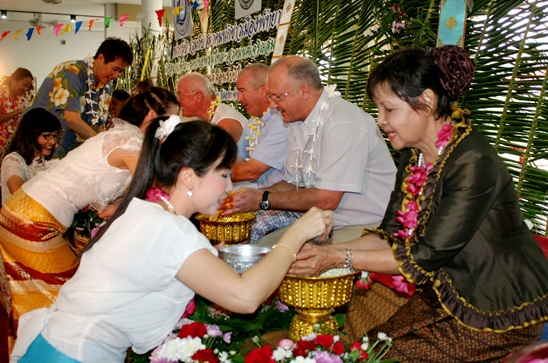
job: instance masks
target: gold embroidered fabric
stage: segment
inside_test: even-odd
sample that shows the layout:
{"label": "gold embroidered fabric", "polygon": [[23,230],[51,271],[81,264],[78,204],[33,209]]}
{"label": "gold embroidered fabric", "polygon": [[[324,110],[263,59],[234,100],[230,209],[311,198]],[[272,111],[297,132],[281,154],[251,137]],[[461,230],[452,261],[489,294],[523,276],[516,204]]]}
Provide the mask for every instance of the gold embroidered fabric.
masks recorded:
{"label": "gold embroidered fabric", "polygon": [[19,189],[2,207],[0,211],[0,249],[4,271],[0,271],[0,284],[5,305],[16,330],[16,322],[22,314],[37,308],[48,307],[54,302],[60,288],[76,271],[77,265],[75,256],[67,243],[62,236],[67,228],[59,222],[41,205]]}

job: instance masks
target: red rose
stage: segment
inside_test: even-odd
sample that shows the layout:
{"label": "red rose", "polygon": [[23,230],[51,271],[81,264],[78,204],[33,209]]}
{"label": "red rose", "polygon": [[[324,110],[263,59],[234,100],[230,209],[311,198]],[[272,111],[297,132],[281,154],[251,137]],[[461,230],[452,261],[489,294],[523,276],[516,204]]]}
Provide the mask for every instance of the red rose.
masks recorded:
{"label": "red rose", "polygon": [[189,337],[193,338],[197,337],[201,339],[207,333],[207,329],[205,325],[201,323],[197,322],[194,322],[189,324],[183,325],[178,335],[179,338],[184,338]]}
{"label": "red rose", "polygon": [[332,352],[338,355],[342,355],[344,352],[344,346],[340,340],[333,345]]}
{"label": "red rose", "polygon": [[307,356],[309,351],[311,351],[315,350],[316,346],[316,344],[312,341],[299,340],[299,342],[297,342],[296,346],[293,350],[293,354],[295,357],[300,356],[305,357]]}
{"label": "red rose", "polygon": [[355,342],[351,345],[350,350],[354,350],[359,351],[361,350],[361,345],[363,345],[359,342]]}
{"label": "red rose", "polygon": [[316,344],[317,344],[323,347],[327,350],[331,349],[331,348],[333,344],[333,337],[332,335],[318,334],[315,339]]}
{"label": "red rose", "polygon": [[255,349],[245,356],[244,361],[246,363],[275,363],[275,359],[272,359],[273,351],[269,345],[265,344],[263,347]]}
{"label": "red rose", "polygon": [[361,361],[369,358],[369,356],[367,352],[366,351],[362,351],[359,358],[360,360]]}
{"label": "red rose", "polygon": [[219,361],[212,350],[210,349],[204,349],[197,351],[191,358],[195,361],[202,362],[215,363],[219,363]]}

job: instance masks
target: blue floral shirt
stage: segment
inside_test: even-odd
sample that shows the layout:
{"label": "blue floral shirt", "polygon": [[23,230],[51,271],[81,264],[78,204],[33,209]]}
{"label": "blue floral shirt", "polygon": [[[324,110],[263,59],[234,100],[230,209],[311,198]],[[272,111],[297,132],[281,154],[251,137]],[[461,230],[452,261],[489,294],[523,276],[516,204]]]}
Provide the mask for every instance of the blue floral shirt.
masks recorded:
{"label": "blue floral shirt", "polygon": [[96,84],[96,79],[91,69],[89,79],[92,86],[90,91],[88,84],[88,64],[82,60],[64,62],[56,66],[43,82],[28,110],[37,107],[44,108],[57,116],[63,128],[63,136],[57,149],[56,156],[65,154],[83,142],[74,131],[70,130],[64,115],[64,110],[77,112],[85,123],[91,126],[101,126],[106,123],[108,114],[108,104],[112,89],[112,84]]}

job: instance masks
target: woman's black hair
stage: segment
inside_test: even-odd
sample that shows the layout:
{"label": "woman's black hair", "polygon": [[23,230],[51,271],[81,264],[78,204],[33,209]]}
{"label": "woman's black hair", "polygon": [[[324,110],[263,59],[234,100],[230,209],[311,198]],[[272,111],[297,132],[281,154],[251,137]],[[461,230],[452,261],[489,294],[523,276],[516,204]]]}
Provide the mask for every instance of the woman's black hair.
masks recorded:
{"label": "woman's black hair", "polygon": [[[41,147],[38,141],[38,137],[44,132],[55,132],[60,131],[62,127],[60,122],[57,117],[48,111],[42,108],[34,108],[29,110],[24,114],[19,123],[10,146],[7,153],[10,153],[16,151],[23,157],[27,165],[31,164],[34,158],[35,151],[41,152]],[[49,156],[44,156],[45,159],[50,159],[54,151],[53,149]]]}
{"label": "woman's black hair", "polygon": [[173,105],[178,106],[178,101],[175,95],[163,88],[151,86],[151,82],[143,81],[136,87],[140,90],[127,100],[117,117],[132,124],[139,127],[142,123],[148,113],[152,110],[159,116],[166,115],[168,111]]}
{"label": "woman's black hair", "polygon": [[113,222],[125,212],[131,201],[135,198],[145,199],[147,190],[153,186],[166,190],[174,187],[181,170],[185,167],[191,168],[198,176],[203,177],[214,165],[216,169],[230,169],[236,158],[237,145],[233,139],[226,131],[203,120],[196,120],[179,123],[168,137],[161,144],[155,134],[160,122],[166,120],[167,116],[155,118],[147,129],[134,177],[120,205],[112,218],[87,245],[80,254],[80,256],[92,247],[104,234]]}
{"label": "woman's black hair", "polygon": [[419,96],[427,89],[431,89],[435,94],[437,98],[437,109],[433,110],[438,118],[451,115],[451,101],[454,100],[449,98],[447,92],[443,87],[440,81],[440,70],[434,61],[432,54],[425,50],[417,48],[409,48],[391,54],[384,59],[379,65],[375,67],[371,73],[367,84],[366,91],[370,99],[374,101],[374,93],[377,86],[387,87],[415,110],[423,109],[427,106],[420,102]]}
{"label": "woman's black hair", "polygon": [[10,81],[18,81],[24,78],[29,78],[34,81],[34,78],[32,74],[28,69],[24,68],[17,68],[10,76],[5,78],[3,82],[3,84],[8,84],[12,82]]}

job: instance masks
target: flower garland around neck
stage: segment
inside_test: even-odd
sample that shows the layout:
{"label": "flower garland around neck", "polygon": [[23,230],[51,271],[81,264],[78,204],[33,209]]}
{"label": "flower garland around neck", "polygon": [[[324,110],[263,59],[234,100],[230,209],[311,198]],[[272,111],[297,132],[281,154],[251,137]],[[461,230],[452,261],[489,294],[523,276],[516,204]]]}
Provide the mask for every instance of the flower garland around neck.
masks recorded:
{"label": "flower garland around neck", "polygon": [[[337,85],[335,84],[324,86],[328,94],[328,99],[322,102],[320,106],[318,116],[310,121],[313,131],[307,135],[312,136],[312,142],[307,150],[304,150],[304,153],[309,155],[309,160],[308,164],[302,172],[304,177],[306,174],[306,180],[303,180],[306,188],[314,187],[315,181],[313,184],[312,180],[315,175],[316,171],[313,166],[316,139],[318,139],[318,133],[319,127],[324,124],[323,111],[329,108],[329,101],[335,97],[340,96],[340,92],[336,90]],[[292,150],[295,156],[295,166],[291,169],[294,169],[296,180],[295,179],[296,189],[299,189],[299,171],[303,166],[300,162],[300,150],[296,148]]]}
{"label": "flower garland around neck", "polygon": [[[427,179],[428,174],[432,167],[432,163],[424,163],[423,155],[421,151],[418,158],[417,165],[410,165],[409,168],[410,173],[404,181],[402,185],[402,190],[407,193],[403,200],[401,210],[397,211],[396,221],[402,224],[403,228],[393,235],[402,238],[407,244],[414,236],[418,224],[420,209],[419,199],[423,192],[423,189]],[[453,128],[453,124],[445,124],[437,134],[438,138],[435,145],[438,149],[438,156],[441,155],[445,147],[452,138]]]}
{"label": "flower garland around neck", "polygon": [[149,188],[146,194],[147,199],[152,202],[161,201],[165,204],[168,209],[168,211],[174,214],[176,214],[175,209],[173,205],[170,201],[170,194],[169,194],[162,190],[158,188]]}
{"label": "flower garland around neck", "polygon": [[[252,154],[255,150],[259,143],[258,139],[263,134],[260,130],[263,125],[264,127],[264,121],[260,118],[256,116],[251,116],[252,122],[248,122],[248,127],[250,130],[250,135],[245,137],[248,142],[246,149],[249,153],[249,157],[245,158],[245,161],[249,161],[252,156]],[[266,110],[263,114],[263,117],[267,112]]]}
{"label": "flower garland around neck", "polygon": [[209,117],[208,121],[211,122],[216,112],[218,106],[221,101],[221,97],[217,96],[211,101],[207,114],[209,115]]}
{"label": "flower garland around neck", "polygon": [[[87,89],[85,93],[85,104],[90,106],[90,110],[85,113],[91,115],[91,124],[93,125],[97,124],[101,120],[107,118],[108,112],[108,105],[106,102],[110,96],[107,92],[107,85],[103,85],[98,91],[96,86],[101,86],[93,83],[92,79],[95,79],[94,73],[94,69],[93,64],[94,60],[92,57],[88,57],[83,60],[87,65],[87,77],[86,79]],[[99,100],[98,104],[93,100],[93,96],[98,92],[100,92],[99,96]],[[98,108],[93,107],[96,103]]]}

